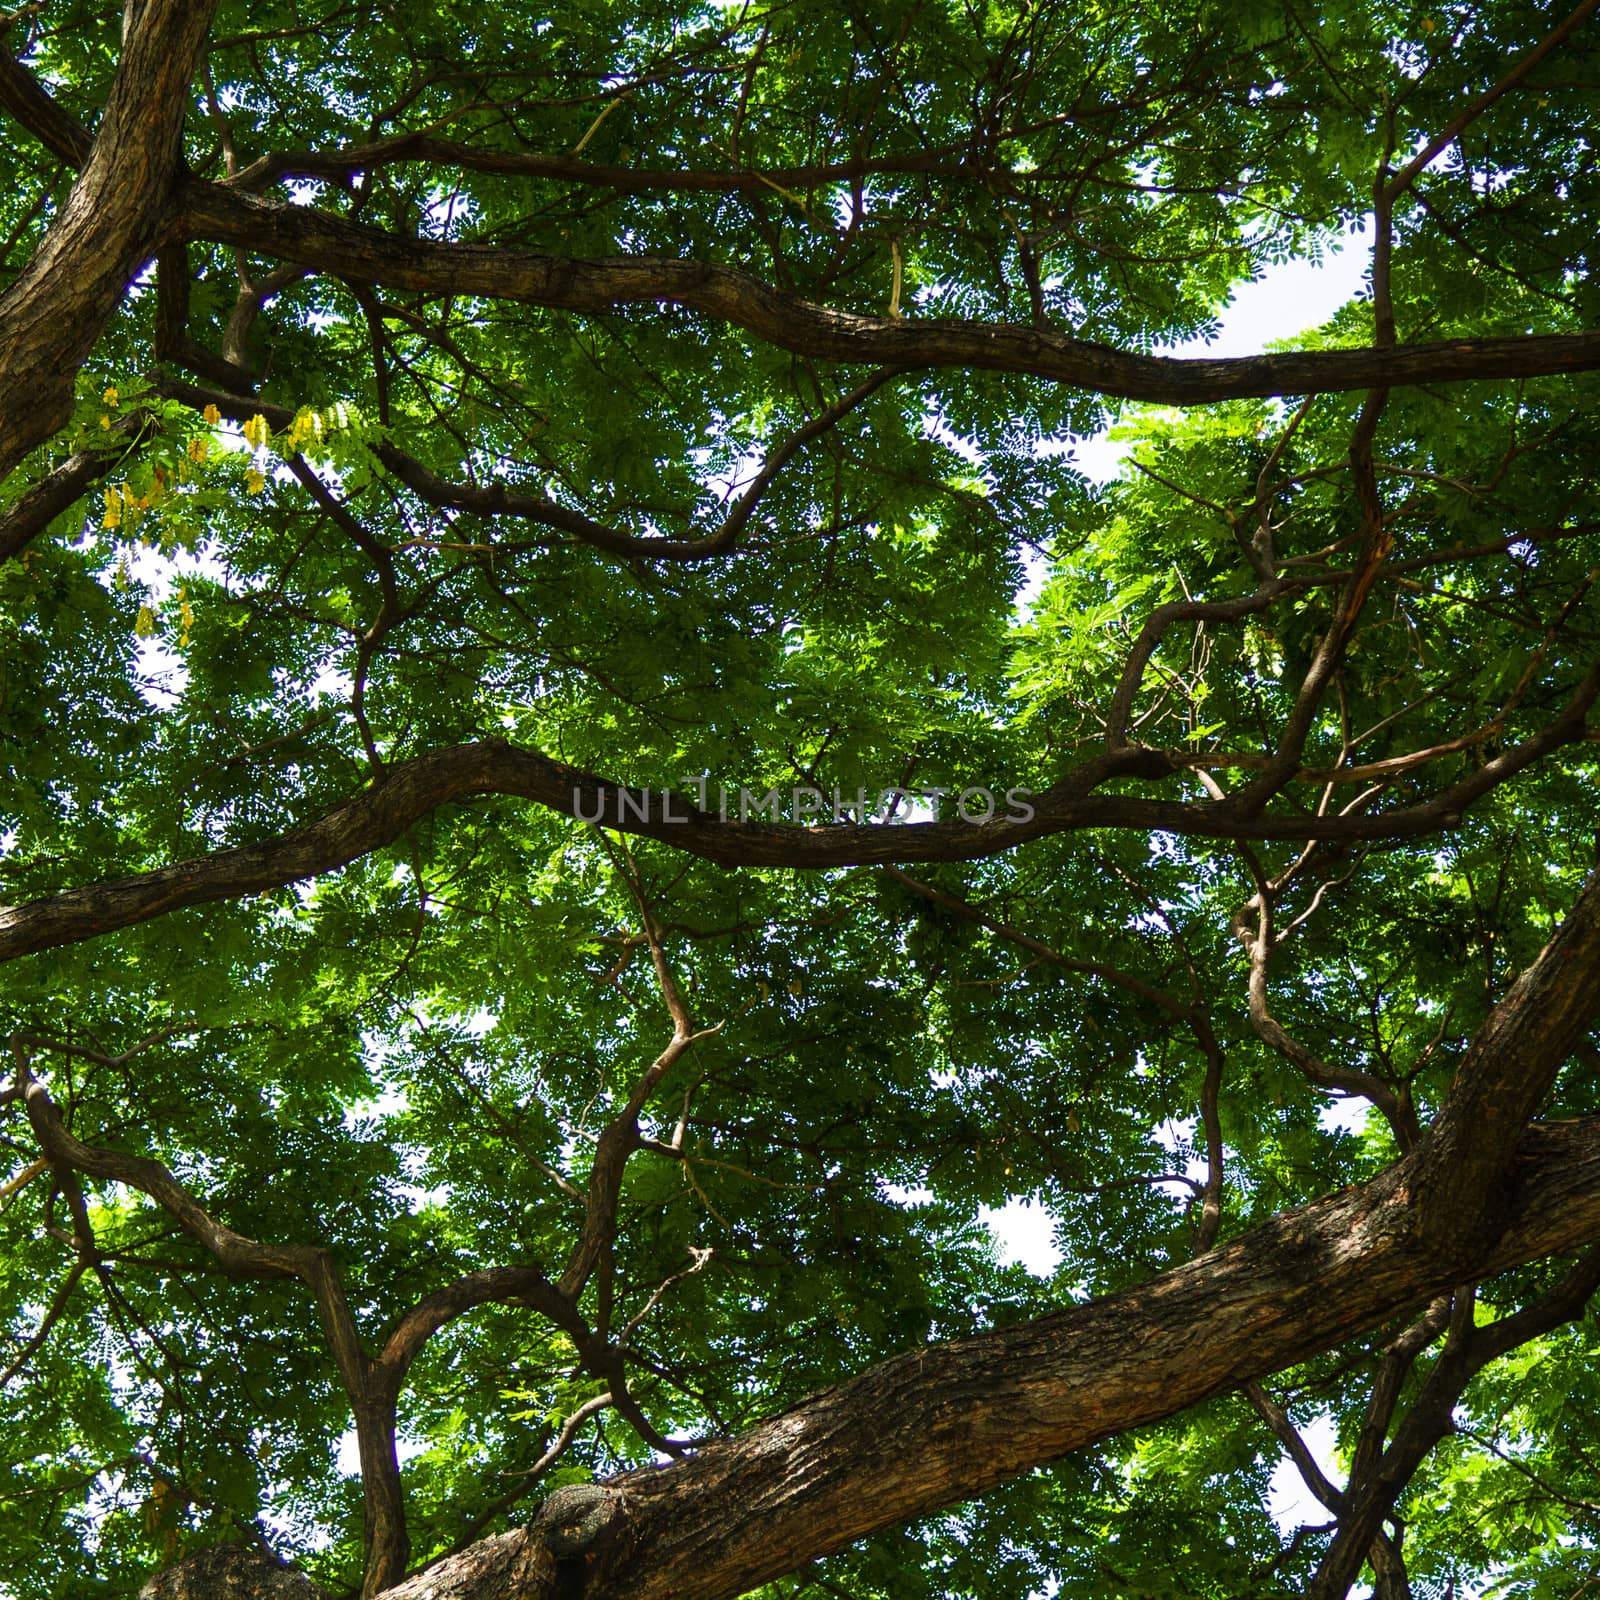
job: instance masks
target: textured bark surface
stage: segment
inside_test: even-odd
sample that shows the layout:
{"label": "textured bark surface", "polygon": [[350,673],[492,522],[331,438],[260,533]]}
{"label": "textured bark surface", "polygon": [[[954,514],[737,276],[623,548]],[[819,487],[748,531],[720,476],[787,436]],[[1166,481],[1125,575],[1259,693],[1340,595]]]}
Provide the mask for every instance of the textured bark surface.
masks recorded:
{"label": "textured bark surface", "polygon": [[[1530,1127],[1515,1148],[1502,1232],[1445,1252],[1419,1223],[1412,1162],[1273,1222],[1132,1290],[963,1341],[915,1349],[817,1395],[737,1438],[710,1445],[685,1461],[612,1479],[626,1533],[585,1564],[584,1600],[727,1600],[872,1532],[975,1496],[1039,1464],[1129,1428],[1155,1421],[1337,1344],[1460,1284],[1600,1237],[1600,1119]],[[557,1600],[557,1563],[543,1525],[479,1543],[384,1593],[398,1600]]]}
{"label": "textured bark surface", "polygon": [[[1525,1179],[1513,1192],[1508,1232],[1493,1248],[1453,1261],[1418,1236],[1410,1186],[1403,1170],[1283,1218],[1209,1256],[1119,1296],[959,1343],[913,1351],[685,1463],[618,1479],[632,1536],[615,1561],[589,1574],[585,1596],[726,1600],[886,1526],[971,1497],[1052,1457],[1167,1415],[1325,1349],[1453,1284],[1581,1243],[1600,1232],[1600,1122],[1532,1131],[1519,1151]],[[515,1597],[519,1589],[486,1587],[487,1572],[458,1587],[442,1568],[417,1595]],[[507,1562],[504,1583],[537,1575],[532,1554],[524,1571]]]}
{"label": "textured bark surface", "polygon": [[[0,302],[0,476],[10,471],[32,448],[59,430],[70,417],[74,378],[137,271],[156,247],[179,171],[180,136],[188,104],[188,89],[208,31],[215,0],[149,0],[138,10],[97,135],[65,208]],[[15,62],[8,62],[6,104],[30,123],[41,126],[62,155],[76,155],[82,147],[67,118],[43,110],[49,102],[36,87],[22,87]]]}
{"label": "textured bark surface", "polygon": [[304,1575],[255,1547],[236,1543],[209,1548],[158,1574],[140,1591],[140,1600],[321,1600],[323,1592]]}

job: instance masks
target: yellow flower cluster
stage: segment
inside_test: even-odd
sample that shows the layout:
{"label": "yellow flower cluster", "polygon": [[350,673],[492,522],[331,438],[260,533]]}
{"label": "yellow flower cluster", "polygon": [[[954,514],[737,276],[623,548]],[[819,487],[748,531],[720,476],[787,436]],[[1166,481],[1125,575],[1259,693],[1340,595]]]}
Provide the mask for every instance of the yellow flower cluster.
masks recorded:
{"label": "yellow flower cluster", "polygon": [[285,435],[286,448],[291,452],[300,450],[308,443],[322,440],[324,433],[324,424],[320,415],[310,409],[304,409],[297,413]]}
{"label": "yellow flower cluster", "polygon": [[138,513],[158,505],[164,500],[166,491],[166,474],[158,467],[155,471],[150,489],[142,495],[136,493],[126,481],[117,486],[104,489],[104,512],[101,525],[102,530],[114,530],[123,526],[125,518],[131,522]]}
{"label": "yellow flower cluster", "polygon": [[[176,595],[179,609],[180,627],[179,648],[188,647],[195,618],[195,612],[186,586],[179,586]],[[141,638],[154,637],[158,631],[158,621],[152,605],[145,603],[140,606],[134,625],[135,636]],[[132,579],[125,552],[119,562],[118,581],[119,587],[125,587]]]}
{"label": "yellow flower cluster", "polygon": [[262,463],[271,435],[270,425],[264,415],[256,413],[243,425],[244,438],[256,455],[246,473],[245,480],[246,492],[253,495],[261,493],[265,486],[266,478]]}

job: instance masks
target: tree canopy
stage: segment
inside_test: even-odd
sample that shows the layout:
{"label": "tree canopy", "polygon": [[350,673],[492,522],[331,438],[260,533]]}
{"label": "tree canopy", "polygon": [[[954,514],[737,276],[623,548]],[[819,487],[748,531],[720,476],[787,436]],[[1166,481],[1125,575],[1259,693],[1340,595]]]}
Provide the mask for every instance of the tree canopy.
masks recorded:
{"label": "tree canopy", "polygon": [[[1577,1600],[1600,1571],[1600,1235],[1600,812],[1594,793],[1600,675],[1599,5],[1325,0],[745,0],[350,6],[339,0],[27,0],[0,16],[0,935],[8,1057],[0,1097],[0,1595],[394,1595],[397,1600],[978,1600],[1492,1595]],[[1365,291],[1290,346],[1230,359],[1164,353],[1212,334],[1238,285],[1338,249],[1369,254]],[[1060,1263],[1043,1275],[1002,1260],[984,1216],[1021,1198],[1045,1208]],[[1114,426],[1128,457],[1110,484],[1080,471],[1076,443]],[[1304,1484],[1299,1512],[1268,1511],[1287,1462]]]}

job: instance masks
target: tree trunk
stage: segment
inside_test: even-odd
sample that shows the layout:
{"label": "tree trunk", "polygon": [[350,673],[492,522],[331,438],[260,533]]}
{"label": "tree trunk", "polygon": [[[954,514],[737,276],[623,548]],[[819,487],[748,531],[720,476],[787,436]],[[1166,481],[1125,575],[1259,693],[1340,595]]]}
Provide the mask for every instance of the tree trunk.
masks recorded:
{"label": "tree trunk", "polygon": [[[958,1503],[1069,1451],[1162,1418],[1333,1346],[1454,1286],[1600,1237],[1600,1123],[1598,1119],[1530,1127],[1517,1145],[1504,1231],[1471,1249],[1442,1250],[1414,1207],[1412,1159],[1363,1184],[1288,1214],[1134,1289],[962,1341],[908,1351],[730,1440],[710,1444],[684,1462],[628,1473],[604,1486],[557,1491],[530,1526],[487,1540],[384,1592],[393,1600],[700,1600],[728,1600],[890,1525]],[[152,1600],[180,1600],[187,1590],[152,1589]]]}
{"label": "tree trunk", "polygon": [[[0,478],[10,472],[33,448],[60,430],[71,417],[75,376],[168,222],[169,201],[180,174],[180,140],[191,81],[207,33],[216,0],[146,0],[132,26],[96,138],[63,210],[0,303]],[[69,119],[53,109],[36,87],[21,80],[8,60],[8,105],[32,92],[32,123],[42,121],[59,155],[75,156],[84,148]]]}

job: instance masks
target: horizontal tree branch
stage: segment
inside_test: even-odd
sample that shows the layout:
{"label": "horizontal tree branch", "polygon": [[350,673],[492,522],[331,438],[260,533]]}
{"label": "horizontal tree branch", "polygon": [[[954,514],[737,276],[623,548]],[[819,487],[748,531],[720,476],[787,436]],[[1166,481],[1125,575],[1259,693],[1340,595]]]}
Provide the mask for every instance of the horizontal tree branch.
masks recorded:
{"label": "horizontal tree branch", "polygon": [[1342,391],[1475,379],[1504,379],[1584,371],[1600,367],[1600,331],[1216,359],[1184,359],[1138,355],[1023,325],[863,315],[819,305],[773,287],[748,273],[712,262],[643,256],[587,259],[551,256],[481,245],[402,238],[313,208],[274,202],[212,184],[190,183],[174,211],[170,237],[226,244],[356,281],[403,289],[513,301],[553,309],[595,314],[637,304],[674,304],[729,323],[780,348],[813,358],[902,368],[947,367],[1014,372],[1065,383],[1107,396],[1192,406],[1228,399]]}
{"label": "horizontal tree branch", "polygon": [[1027,801],[1032,817],[995,814],[986,823],[955,820],[905,824],[845,822],[808,826],[736,820],[698,809],[685,794],[631,788],[495,740],[457,745],[392,764],[362,793],[308,825],[256,844],[228,849],[109,882],[70,889],[20,906],[0,907],[0,961],[105,934],[176,910],[257,893],[333,871],[400,837],[415,822],[440,806],[490,794],[516,796],[607,829],[656,839],[719,865],[823,869],[844,866],[983,859],[1042,837],[1089,828],[1110,828],[1227,839],[1348,841],[1410,837],[1457,825],[1466,806],[1546,754],[1585,738],[1584,715],[1600,688],[1598,663],[1548,726],[1433,797],[1382,813],[1239,815],[1227,799],[1196,802],[1152,800],[1093,791],[1114,779],[1166,779],[1177,769],[1165,752],[1136,747],[1094,757]]}
{"label": "horizontal tree branch", "polygon": [[620,166],[596,162],[577,155],[488,149],[415,131],[364,144],[321,150],[280,150],[256,159],[227,181],[228,188],[256,193],[283,180],[324,179],[339,181],[395,163],[423,163],[476,172],[585,185],[627,193],[741,193],[767,196],[884,175],[984,179],[990,173],[954,148],[787,168],[706,170]]}

